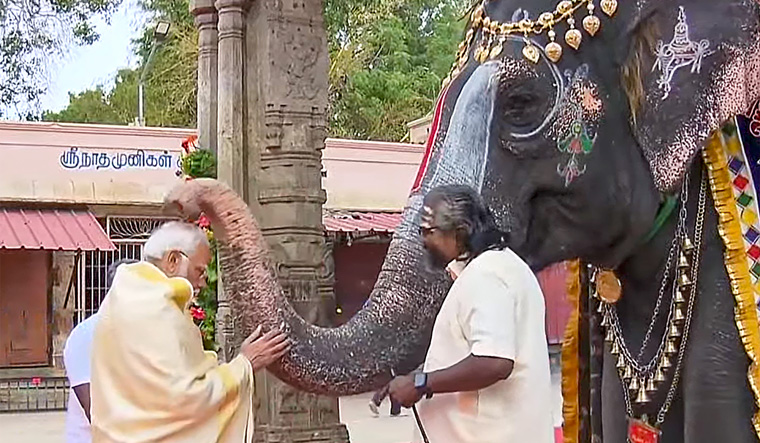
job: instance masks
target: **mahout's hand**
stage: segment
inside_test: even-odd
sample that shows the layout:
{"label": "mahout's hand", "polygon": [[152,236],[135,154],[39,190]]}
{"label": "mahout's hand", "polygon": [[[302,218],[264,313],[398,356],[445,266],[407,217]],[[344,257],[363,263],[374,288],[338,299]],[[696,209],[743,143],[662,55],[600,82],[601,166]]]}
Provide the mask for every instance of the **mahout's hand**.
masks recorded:
{"label": "mahout's hand", "polygon": [[423,394],[416,389],[414,383],[414,374],[409,374],[411,375],[399,376],[393,379],[388,386],[388,390],[391,400],[395,401],[406,408],[410,408],[422,398]]}
{"label": "mahout's hand", "polygon": [[262,335],[261,332],[262,328],[260,325],[241,345],[240,353],[250,361],[254,371],[267,367],[285,355],[290,350],[291,342],[285,334],[278,330],[272,330]]}

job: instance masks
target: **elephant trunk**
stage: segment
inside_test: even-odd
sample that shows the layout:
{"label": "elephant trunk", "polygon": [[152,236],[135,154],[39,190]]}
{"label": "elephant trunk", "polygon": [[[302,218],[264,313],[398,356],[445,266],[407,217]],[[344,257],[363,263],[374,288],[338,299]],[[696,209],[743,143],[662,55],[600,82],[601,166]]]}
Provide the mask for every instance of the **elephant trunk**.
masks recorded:
{"label": "elephant trunk", "polygon": [[[435,271],[424,265],[425,253],[418,235],[395,235],[367,306],[348,322],[337,328],[325,328],[307,324],[295,311],[286,298],[276,276],[268,245],[246,204],[226,185],[211,179],[198,179],[184,183],[166,199],[186,215],[202,211],[208,217],[219,243],[224,292],[228,293],[233,316],[233,326],[242,338],[260,324],[266,330],[282,327],[293,342],[292,351],[268,370],[286,383],[308,392],[331,395],[350,395],[376,389],[389,380],[391,368],[401,372],[409,371],[421,363],[427,345],[431,327],[450,282],[443,272]],[[405,209],[402,225],[411,233],[417,224],[416,209]]]}
{"label": "elephant trunk", "polygon": [[[293,342],[292,351],[270,369],[278,378],[295,387],[308,392],[331,395],[348,395],[374,390],[389,380],[393,368],[400,374],[412,370],[422,362],[435,319],[451,282],[444,270],[433,270],[428,264],[418,229],[424,194],[436,186],[455,183],[469,185],[478,191],[483,187],[489,146],[489,131],[497,82],[492,81],[500,68],[497,63],[487,62],[474,71],[454,102],[448,126],[430,153],[423,169],[424,177],[409,199],[366,307],[345,324],[337,328],[323,328],[306,323],[289,304],[278,281],[271,259],[270,249],[246,204],[228,187],[212,179],[197,179],[180,184],[165,198],[165,204],[187,218],[195,218],[202,212],[207,215],[219,241],[224,292],[228,293],[233,315],[233,326],[241,338],[260,324],[268,331],[282,326]],[[472,115],[483,115],[487,118],[472,119]],[[442,97],[439,107],[446,101]]]}

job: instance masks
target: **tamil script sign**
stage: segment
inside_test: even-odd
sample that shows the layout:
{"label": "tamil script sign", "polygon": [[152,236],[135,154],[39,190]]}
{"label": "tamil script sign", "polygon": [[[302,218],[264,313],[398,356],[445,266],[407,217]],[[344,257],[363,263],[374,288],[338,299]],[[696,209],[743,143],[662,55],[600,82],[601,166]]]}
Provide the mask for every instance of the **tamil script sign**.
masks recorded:
{"label": "tamil script sign", "polygon": [[146,153],[142,148],[130,153],[126,152],[83,151],[76,147],[72,147],[61,153],[59,160],[61,166],[66,169],[93,169],[98,170],[105,169],[110,170],[133,169],[174,169],[179,172],[181,168],[181,159],[178,154],[165,151],[158,153]]}

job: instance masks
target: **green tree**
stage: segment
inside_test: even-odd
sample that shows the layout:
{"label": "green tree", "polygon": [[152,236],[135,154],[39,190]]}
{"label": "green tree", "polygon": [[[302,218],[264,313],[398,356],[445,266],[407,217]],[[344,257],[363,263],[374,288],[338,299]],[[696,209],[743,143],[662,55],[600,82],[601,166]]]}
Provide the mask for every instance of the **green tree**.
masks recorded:
{"label": "green tree", "polygon": [[37,1],[15,0],[0,1],[0,117],[10,108],[19,113],[28,111],[45,91],[47,87],[47,66],[65,52],[72,45],[86,45],[95,42],[99,37],[92,24],[92,18],[98,15],[108,18],[122,0],[41,0]]}
{"label": "green tree", "polygon": [[[330,122],[329,134],[335,137],[397,141],[403,140],[407,133],[406,123],[424,115],[431,110],[442,80],[449,70],[465,26],[464,13],[469,6],[468,0],[325,0],[325,17],[331,61],[329,76]],[[146,93],[146,120],[148,125],[165,126],[194,126],[196,117],[197,36],[186,0],[143,0],[140,5],[156,20],[169,20],[172,24],[171,36],[156,53],[147,78]],[[93,95],[105,96],[101,101],[114,109],[103,113],[105,123],[117,115],[121,123],[133,122],[136,113],[136,94],[138,69],[131,78],[121,71],[122,80],[108,94],[101,89]],[[143,67],[151,48],[152,29],[146,28],[134,43],[136,53],[143,59],[139,66]],[[83,121],[83,112],[67,112],[68,108],[62,112],[45,114],[44,119],[72,122]],[[90,95],[83,93],[72,96],[70,108],[94,109]]]}
{"label": "green tree", "polygon": [[330,132],[332,136],[341,137],[395,141],[403,140],[407,133],[406,123],[424,115],[431,110],[442,80],[449,70],[465,25],[463,18],[470,2],[451,0],[407,0],[359,2],[347,2],[339,0],[328,0],[326,4],[326,18],[330,40],[331,67],[330,72]]}

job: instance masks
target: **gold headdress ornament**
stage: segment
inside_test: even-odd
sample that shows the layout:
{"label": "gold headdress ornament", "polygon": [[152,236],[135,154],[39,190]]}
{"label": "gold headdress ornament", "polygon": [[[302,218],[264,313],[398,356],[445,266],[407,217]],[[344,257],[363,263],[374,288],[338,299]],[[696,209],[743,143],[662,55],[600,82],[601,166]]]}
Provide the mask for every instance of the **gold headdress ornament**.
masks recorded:
{"label": "gold headdress ornament", "polygon": [[[477,31],[482,30],[481,41],[474,53],[474,57],[480,64],[497,57],[503,52],[503,45],[508,35],[521,34],[525,37],[525,46],[522,52],[524,57],[535,64],[539,61],[540,50],[528,40],[528,35],[542,35],[546,30],[549,41],[544,50],[546,57],[555,64],[561,59],[563,47],[555,41],[556,34],[554,30],[555,26],[566,20],[569,27],[565,34],[565,42],[576,51],[582,42],[582,34],[575,26],[574,13],[585,4],[589,14],[582,21],[583,28],[590,36],[594,36],[602,25],[599,18],[594,15],[594,0],[561,0],[553,12],[541,13],[537,20],[524,19],[516,22],[502,23],[487,17],[483,3],[475,9],[471,16],[471,25],[458,49],[457,57],[448,76],[443,81],[444,87],[457,76],[468,61],[470,50],[474,42]],[[614,15],[618,6],[617,0],[601,0],[601,7],[604,13],[610,17]]]}

